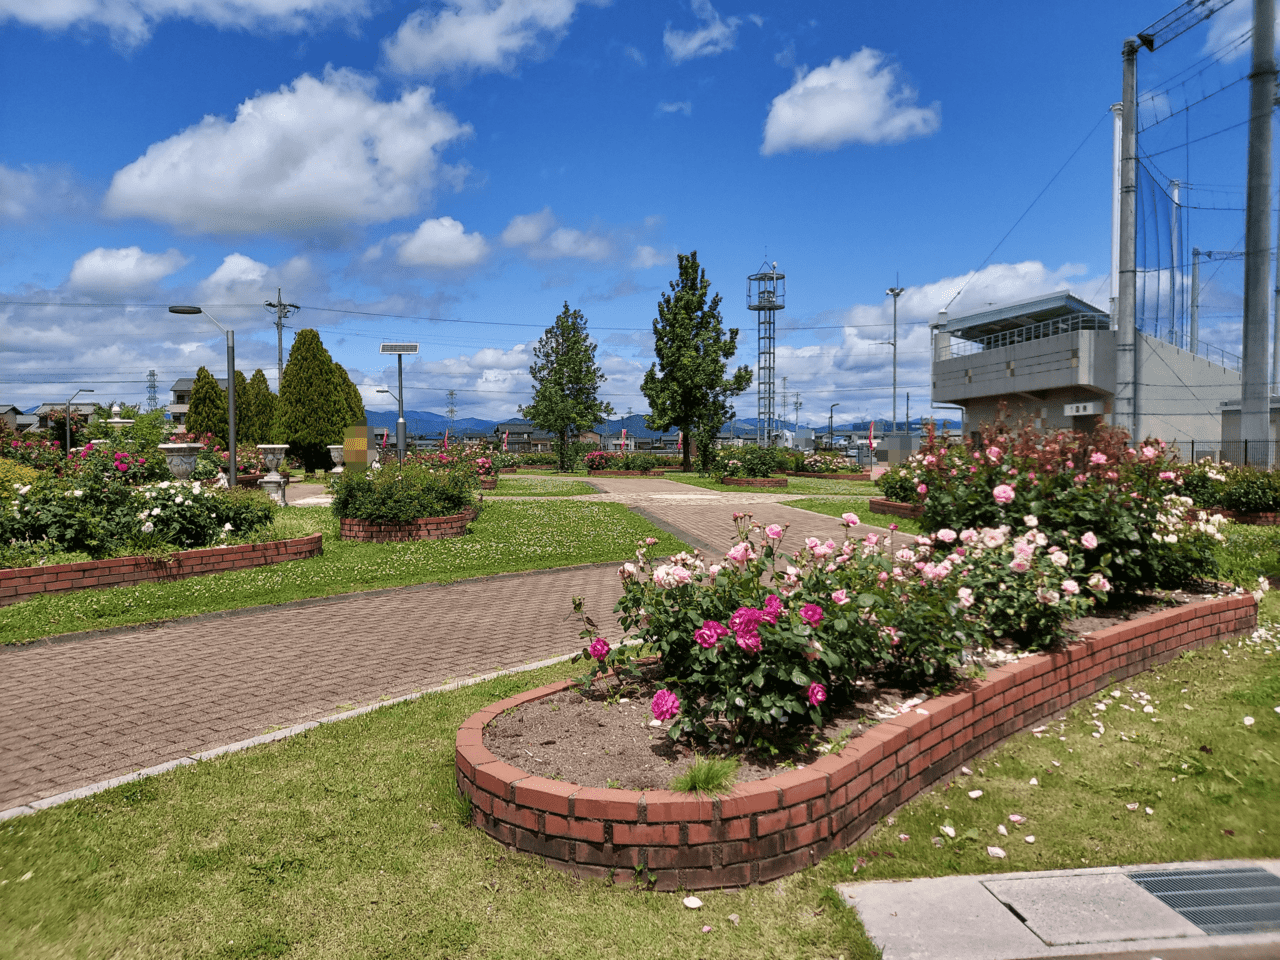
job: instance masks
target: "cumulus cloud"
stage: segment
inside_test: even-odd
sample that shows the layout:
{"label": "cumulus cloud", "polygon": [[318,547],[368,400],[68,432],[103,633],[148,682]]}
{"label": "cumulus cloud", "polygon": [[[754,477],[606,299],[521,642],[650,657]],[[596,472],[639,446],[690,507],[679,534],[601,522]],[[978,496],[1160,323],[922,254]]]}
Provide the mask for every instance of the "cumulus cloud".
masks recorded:
{"label": "cumulus cloud", "polygon": [[[581,0],[446,0],[435,12],[425,7],[412,13],[382,46],[390,67],[403,74],[430,75],[466,70],[512,72],[521,56],[542,56],[563,36]],[[600,5],[608,0],[586,0]]]}
{"label": "cumulus cloud", "polygon": [[893,143],[933,133],[940,125],[940,104],[936,101],[928,107],[917,106],[917,91],[904,83],[896,66],[887,62],[884,53],[865,47],[847,59],[834,58],[830,64],[809,71],[800,69],[792,86],[773,100],[766,120],[761,154],[770,155],[799,149],[832,150],[848,143],[882,144]]}
{"label": "cumulus cloud", "polygon": [[716,55],[734,48],[737,30],[742,20],[736,17],[722,19],[709,0],[692,0],[691,6],[693,12],[700,22],[700,26],[691,32],[674,29],[669,23],[665,27],[663,37],[664,45],[670,58],[677,63],[698,57]]}
{"label": "cumulus cloud", "polygon": [[378,244],[366,254],[365,259],[372,260],[380,256],[384,244],[396,247],[396,259],[401,265],[434,268],[462,268],[474,266],[483,261],[490,250],[485,239],[480,233],[466,233],[463,223],[447,216],[423,221],[414,233],[395,234]]}
{"label": "cumulus cloud", "polygon": [[104,27],[119,46],[134,47],[148,40],[155,26],[163,20],[185,19],[208,24],[224,29],[302,31],[332,20],[366,17],[370,11],[369,0],[43,0],[0,0],[0,24],[11,21],[53,32],[73,27]]}
{"label": "cumulus cloud", "polygon": [[443,147],[471,133],[471,128],[434,104],[430,87],[408,89],[395,101],[377,100],[374,81],[351,70],[327,68],[321,80],[305,74],[286,87],[250,98],[239,105],[234,121],[212,116],[166,140],[152,145],[143,156],[116,173],[104,200],[104,212],[113,217],[140,216],[192,232],[233,233],[328,233],[350,225],[382,222],[418,211],[423,196],[447,173],[438,157]]}
{"label": "cumulus cloud", "polygon": [[73,263],[67,283],[68,287],[77,291],[122,294],[135,290],[148,288],[187,265],[188,258],[174,248],[159,254],[146,253],[138,246],[116,249],[98,248],[83,255]]}
{"label": "cumulus cloud", "polygon": [[[226,256],[218,267],[207,277],[198,283],[194,292],[195,302],[203,304],[256,304],[275,299],[277,288],[282,287],[295,292],[301,288],[314,290],[320,283],[311,262],[304,256],[296,256],[274,268],[238,252]],[[218,319],[252,317],[256,319],[262,308],[241,308],[221,306],[214,312]],[[312,320],[306,325],[315,327],[318,321]],[[289,293],[291,298],[302,294]]]}
{"label": "cumulus cloud", "polygon": [[692,106],[691,101],[680,101],[678,102],[660,102],[657,107],[658,114],[661,115],[677,113],[682,113],[687,116],[691,116]]}
{"label": "cumulus cloud", "polygon": [[0,222],[23,223],[46,215],[81,211],[86,205],[82,192],[70,173],[55,169],[40,167],[15,170],[0,163]]}
{"label": "cumulus cloud", "polygon": [[558,226],[550,207],[533,214],[514,216],[501,235],[502,242],[508,247],[523,247],[530,258],[542,260],[573,258],[601,261],[613,256],[614,246],[609,238],[593,232]]}
{"label": "cumulus cloud", "polygon": [[648,245],[640,245],[635,250],[629,265],[634,269],[648,269],[656,266],[674,264],[676,260],[675,249],[661,252]]}
{"label": "cumulus cloud", "polygon": [[[1230,62],[1251,53],[1251,33],[1253,21],[1253,5],[1245,3],[1230,3],[1215,12],[1209,21],[1209,26],[1202,53],[1209,55],[1218,55],[1223,62]],[[1280,27],[1280,15],[1276,24]],[[1280,39],[1280,28],[1276,35]]]}

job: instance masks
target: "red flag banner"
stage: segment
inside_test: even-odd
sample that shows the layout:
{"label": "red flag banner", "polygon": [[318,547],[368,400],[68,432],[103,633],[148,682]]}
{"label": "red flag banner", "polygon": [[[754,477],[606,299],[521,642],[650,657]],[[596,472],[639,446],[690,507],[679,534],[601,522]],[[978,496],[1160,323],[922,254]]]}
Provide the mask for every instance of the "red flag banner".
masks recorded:
{"label": "red flag banner", "polygon": [[503,450],[505,453],[508,449],[508,440],[509,431],[504,431],[503,442]]}

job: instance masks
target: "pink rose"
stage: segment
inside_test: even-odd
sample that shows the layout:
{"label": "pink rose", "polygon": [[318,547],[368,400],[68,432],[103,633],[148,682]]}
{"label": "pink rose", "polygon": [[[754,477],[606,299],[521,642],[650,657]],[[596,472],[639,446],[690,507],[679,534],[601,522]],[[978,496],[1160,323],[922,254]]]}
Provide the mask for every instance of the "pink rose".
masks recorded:
{"label": "pink rose", "polygon": [[822,684],[814,682],[810,684],[807,693],[809,702],[811,706],[817,706],[826,700],[827,696],[825,688]]}
{"label": "pink rose", "polygon": [[651,704],[651,711],[654,718],[660,721],[666,721],[676,716],[679,711],[680,705],[678,697],[669,690],[661,690],[654,694]]}
{"label": "pink rose", "polygon": [[1106,455],[1100,452],[1096,452],[1091,455],[1090,460],[1091,464],[1096,465],[1105,465],[1108,461]]}
{"label": "pink rose", "polygon": [[841,518],[844,523],[845,524],[851,527],[859,525],[860,521],[857,515],[851,512],[849,513],[844,513]]}
{"label": "pink rose", "polygon": [[610,645],[604,637],[595,637],[588,648],[590,656],[598,661],[603,662],[608,655],[611,649]]}
{"label": "pink rose", "polygon": [[1095,535],[1091,530],[1082,536],[1080,541],[1082,546],[1089,550],[1096,549],[1098,545],[1098,541]]}
{"label": "pink rose", "polygon": [[1171,471],[1160,471],[1159,476],[1160,480],[1172,481],[1176,479],[1176,474]]}
{"label": "pink rose", "polygon": [[763,619],[772,624],[776,624],[778,617],[784,612],[784,608],[780,598],[776,595],[771,594],[767,599],[763,608]]}
{"label": "pink rose", "polygon": [[807,622],[810,626],[815,627],[819,625],[824,618],[824,613],[821,607],[815,604],[805,604],[801,611],[801,618]]}
{"label": "pink rose", "polygon": [[937,539],[947,543],[952,543],[957,539],[957,535],[955,531],[948,528],[943,528],[936,533]]}
{"label": "pink rose", "polygon": [[917,493],[922,496],[927,495],[928,491],[928,486],[922,483],[917,486]]}
{"label": "pink rose", "polygon": [[847,591],[844,589],[840,589],[833,592],[831,596],[832,601],[839,606],[843,606],[850,602]]}
{"label": "pink rose", "polygon": [[986,454],[989,460],[994,463],[999,462],[1003,455],[1003,452],[997,447],[993,446],[987,449]]}
{"label": "pink rose", "polygon": [[717,621],[708,620],[703,623],[701,628],[695,632],[695,641],[705,649],[709,649],[717,644],[720,638],[728,636],[730,632],[725,626]]}
{"label": "pink rose", "polygon": [[774,540],[778,540],[783,536],[784,528],[777,524],[771,524],[765,528],[765,533],[768,538]]}
{"label": "pink rose", "polygon": [[995,487],[993,491],[993,497],[998,504],[1007,504],[1013,501],[1015,494],[1014,488],[1006,484],[1002,484]]}

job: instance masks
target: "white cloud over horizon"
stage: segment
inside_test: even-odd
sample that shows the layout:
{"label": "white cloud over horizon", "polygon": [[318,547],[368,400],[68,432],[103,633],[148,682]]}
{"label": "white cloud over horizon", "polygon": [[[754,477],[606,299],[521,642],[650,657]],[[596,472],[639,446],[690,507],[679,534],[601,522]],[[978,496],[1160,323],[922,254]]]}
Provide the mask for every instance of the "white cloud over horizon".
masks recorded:
{"label": "white cloud over horizon", "polygon": [[82,212],[87,206],[87,202],[73,175],[65,170],[38,166],[18,170],[0,163],[0,223],[25,223],[51,213]]}
{"label": "white cloud over horizon", "polygon": [[528,256],[537,260],[575,258],[593,261],[603,261],[614,255],[614,247],[609,238],[594,232],[559,226],[551,209],[547,207],[537,213],[514,216],[501,235],[502,242],[509,247],[523,248]]}
{"label": "white cloud over horizon", "polygon": [[925,107],[917,106],[918,92],[902,80],[900,71],[882,52],[865,47],[845,59],[836,56],[829,64],[811,70],[800,68],[791,87],[773,99],[766,119],[760,152],[765,156],[799,150],[833,150],[850,143],[891,144],[936,132],[941,122],[939,101]]}
{"label": "white cloud over horizon", "polygon": [[72,266],[67,282],[68,287],[77,291],[121,295],[150,288],[160,280],[178,271],[190,260],[175,248],[159,254],[146,253],[138,245],[125,248],[110,249],[99,247],[79,257]]}
{"label": "white cloud over horizon", "polygon": [[103,202],[103,211],[110,217],[141,217],[170,225],[183,232],[236,234],[267,233],[335,233],[351,226],[382,222],[417,212],[426,194],[451,172],[440,160],[440,151],[473,131],[432,102],[431,87],[408,88],[394,101],[377,100],[374,80],[350,70],[327,68],[321,80],[306,74],[276,91],[257,95],[239,104],[234,120],[211,116],[168,139],[151,145],[142,157],[115,173]]}
{"label": "white cloud over horizon", "polygon": [[430,76],[459,71],[512,72],[521,58],[543,56],[562,38],[581,2],[604,6],[609,0],[444,0],[436,10],[424,7],[410,14],[392,36],[383,41],[383,53],[391,68],[400,74]]}
{"label": "white cloud over horizon", "polygon": [[396,261],[403,266],[450,269],[457,269],[475,266],[484,261],[489,253],[489,245],[481,233],[466,233],[464,225],[450,216],[424,220],[413,233],[397,233],[376,244],[367,251],[363,258],[367,262],[378,259],[386,246],[396,248]]}
{"label": "white cloud over horizon", "polygon": [[264,30],[299,32],[336,20],[351,20],[367,17],[371,11],[369,0],[42,0],[0,0],[0,24],[11,21],[53,32],[73,28],[104,27],[118,46],[129,49],[148,41],[157,25],[166,20],[191,20],[224,29]]}
{"label": "white cloud over horizon", "polygon": [[737,29],[742,21],[736,17],[722,19],[709,0],[691,0],[692,11],[700,22],[700,26],[691,32],[674,29],[669,22],[664,29],[663,38],[664,47],[673,62],[680,63],[693,58],[716,55],[735,48]]}

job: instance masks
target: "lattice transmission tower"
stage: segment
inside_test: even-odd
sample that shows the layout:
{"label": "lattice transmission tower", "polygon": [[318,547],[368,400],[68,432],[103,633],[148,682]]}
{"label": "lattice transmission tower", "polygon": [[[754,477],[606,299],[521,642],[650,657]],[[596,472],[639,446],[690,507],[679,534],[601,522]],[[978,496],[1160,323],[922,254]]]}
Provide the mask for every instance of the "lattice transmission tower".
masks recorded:
{"label": "lattice transmission tower", "polygon": [[776,312],[785,309],[785,274],[778,272],[776,261],[771,265],[766,261],[759,272],[748,277],[747,304],[749,310],[756,312],[758,328],[758,357],[757,380],[758,405],[757,420],[757,442],[762,446],[770,446],[774,441],[774,386],[776,331]]}

